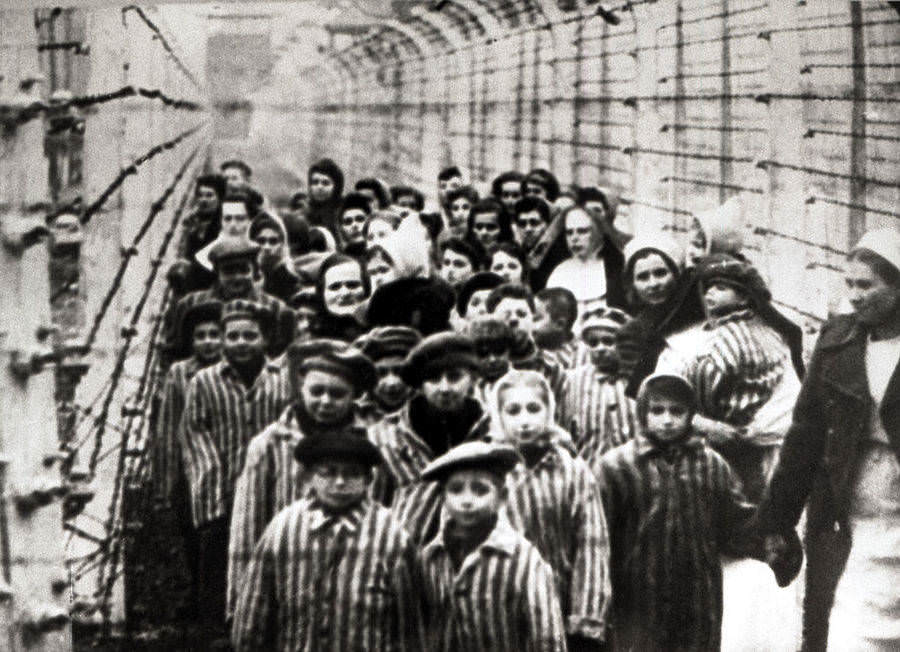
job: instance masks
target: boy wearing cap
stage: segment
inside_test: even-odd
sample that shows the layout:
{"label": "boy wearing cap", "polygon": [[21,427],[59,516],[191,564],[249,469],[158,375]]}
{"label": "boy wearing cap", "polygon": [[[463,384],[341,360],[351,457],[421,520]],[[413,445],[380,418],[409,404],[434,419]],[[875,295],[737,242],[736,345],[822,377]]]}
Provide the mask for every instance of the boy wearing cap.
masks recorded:
{"label": "boy wearing cap", "polygon": [[228,524],[235,484],[243,465],[246,447],[251,437],[277,418],[289,398],[286,376],[280,366],[266,358],[265,322],[269,319],[262,306],[243,300],[233,300],[222,308],[223,360],[197,373],[189,383],[184,414],[178,433],[189,484],[193,522],[200,541],[200,598],[204,605],[206,635],[215,638],[223,635]]}
{"label": "boy wearing cap", "polygon": [[579,455],[593,467],[600,456],[610,449],[625,443],[633,436],[636,425],[633,400],[625,395],[626,383],[618,374],[618,357],[616,349],[616,334],[627,320],[627,314],[615,308],[589,313],[582,322],[581,342],[589,353],[589,362],[565,372],[559,399],[559,424],[571,434]]}
{"label": "boy wearing cap", "polygon": [[232,630],[232,641],[237,652],[314,649],[326,652],[366,652],[384,650],[418,652],[424,649],[421,606],[415,589],[416,563],[414,546],[388,510],[366,498],[374,469],[381,461],[378,450],[359,429],[343,427],[327,437],[305,437],[295,448],[297,463],[310,471],[311,496],[284,508],[269,524],[255,548],[239,593]]}
{"label": "boy wearing cap", "polygon": [[177,360],[189,356],[189,349],[185,333],[181,332],[180,326],[185,314],[192,306],[205,303],[230,301],[236,299],[242,299],[259,304],[271,315],[271,328],[268,339],[267,353],[272,357],[281,355],[293,339],[295,324],[294,312],[282,301],[257,288],[260,279],[258,259],[259,245],[249,240],[229,238],[223,238],[214,244],[209,254],[217,279],[213,287],[189,293],[180,299],[172,308],[167,316],[165,352],[169,358]]}
{"label": "boy wearing cap", "polygon": [[[606,516],[610,525],[612,584],[611,649],[634,650],[718,650],[720,646],[722,611],[722,569],[720,551],[745,533],[754,511],[742,493],[739,480],[726,461],[693,430],[690,422],[698,404],[691,383],[678,375],[654,374],[644,380],[637,397],[637,413],[641,429],[634,439],[602,455],[597,469]],[[747,554],[729,545],[731,554]]]}
{"label": "boy wearing cap", "polygon": [[443,495],[444,517],[439,534],[420,552],[424,581],[423,590],[427,607],[428,650],[435,652],[499,652],[504,651],[541,652],[562,651],[566,649],[563,621],[551,570],[538,551],[508,523],[502,509],[506,495],[504,476],[518,462],[518,454],[510,446],[481,442],[468,442],[460,445],[435,460],[423,470],[423,480],[439,483]]}
{"label": "boy wearing cap", "polygon": [[471,320],[468,324],[467,335],[471,337],[480,362],[480,377],[475,381],[474,396],[487,408],[489,399],[494,383],[510,369],[510,355],[515,342],[512,332],[504,321],[490,317],[482,317]]}
{"label": "boy wearing cap", "polygon": [[277,420],[252,438],[248,446],[246,461],[237,484],[229,540],[227,612],[232,614],[243,579],[243,575],[255,546],[267,524],[281,509],[308,495],[310,487],[310,475],[294,459],[293,452],[297,444],[307,438],[330,438],[333,432],[355,424],[354,401],[373,386],[375,373],[372,364],[363,354],[340,341],[319,339],[292,345],[288,352],[289,378],[293,393],[290,403]]}
{"label": "boy wearing cap", "polygon": [[375,367],[377,378],[374,388],[357,402],[357,416],[367,426],[372,426],[382,420],[397,423],[401,417],[402,410],[412,395],[412,390],[402,378],[402,368],[407,355],[421,339],[420,334],[413,328],[402,326],[385,326],[374,328],[353,343],[372,361]]}
{"label": "boy wearing cap", "polygon": [[471,394],[479,364],[470,338],[450,332],[441,332],[426,337],[409,352],[402,369],[402,378],[415,393],[404,408],[399,420],[382,420],[370,429],[369,436],[382,452],[391,477],[397,481],[397,488],[408,485],[418,478],[419,472],[430,461],[463,441],[477,438],[487,432],[488,420],[482,405]]}

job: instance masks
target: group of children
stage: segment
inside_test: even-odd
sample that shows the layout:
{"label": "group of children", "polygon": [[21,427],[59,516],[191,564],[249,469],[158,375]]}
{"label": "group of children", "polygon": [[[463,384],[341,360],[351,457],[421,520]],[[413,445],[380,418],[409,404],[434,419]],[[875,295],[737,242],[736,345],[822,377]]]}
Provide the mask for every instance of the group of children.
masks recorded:
{"label": "group of children", "polygon": [[[546,170],[496,179],[490,201],[478,199],[452,167],[438,177],[442,212],[430,218],[417,189],[399,186],[391,196],[377,179],[359,181],[357,191],[340,200],[344,177],[330,161],[310,168],[309,194],[295,193],[282,219],[249,184],[249,166],[226,162],[217,207],[198,191],[198,213],[188,222],[182,260],[168,275],[178,298],[167,317],[166,350],[172,360],[159,405],[154,462],[156,486],[181,516],[206,644],[210,649],[375,651],[380,650],[718,650],[723,604],[721,555],[764,557],[742,481],[761,482],[765,472],[752,437],[777,450],[777,427],[756,428],[755,414],[783,398],[790,365],[789,338],[767,328],[768,303],[750,266],[737,250],[717,256],[707,249],[689,274],[667,242],[635,246],[612,226],[615,201],[598,189],[577,189],[570,207],[553,203],[565,194]],[[644,322],[672,323],[674,314],[684,330],[705,335],[694,357],[661,355]],[[547,255],[562,243],[582,275],[599,264],[604,278],[581,278],[565,270],[556,278],[576,278],[578,288],[554,283]],[[740,344],[760,340],[769,356],[735,355],[710,334],[733,326]],[[233,216],[246,217],[246,231],[225,232]],[[749,369],[758,372],[742,395],[734,391]],[[797,572],[770,558],[783,581]],[[392,268],[375,288],[376,262]],[[706,310],[691,321],[692,300]],[[421,244],[425,255],[399,259]],[[654,365],[639,359],[655,348]],[[389,227],[376,237],[378,218]]]}

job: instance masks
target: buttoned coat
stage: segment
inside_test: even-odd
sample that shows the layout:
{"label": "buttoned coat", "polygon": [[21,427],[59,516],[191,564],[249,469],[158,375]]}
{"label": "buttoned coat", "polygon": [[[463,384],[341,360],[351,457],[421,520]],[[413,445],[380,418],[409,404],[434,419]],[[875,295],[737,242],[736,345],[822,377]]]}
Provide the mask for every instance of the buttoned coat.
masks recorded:
{"label": "buttoned coat", "polygon": [[[834,317],[823,327],[794,411],[793,420],[782,449],[780,460],[760,507],[759,520],[764,532],[788,533],[796,526],[804,506],[808,504],[805,543],[807,563],[803,632],[805,650],[824,650],[827,642],[828,621],[836,587],[849,553],[851,543],[849,521],[855,469],[860,445],[869,432],[873,403],[868,386],[865,358],[868,333],[853,315]],[[880,406],[880,416],[894,452],[900,457],[900,374],[895,368]]]}

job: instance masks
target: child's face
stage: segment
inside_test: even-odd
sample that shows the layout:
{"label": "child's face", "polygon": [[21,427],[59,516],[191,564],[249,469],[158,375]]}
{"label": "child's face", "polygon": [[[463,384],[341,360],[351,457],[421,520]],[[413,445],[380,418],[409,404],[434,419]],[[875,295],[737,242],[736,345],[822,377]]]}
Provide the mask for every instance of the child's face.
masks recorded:
{"label": "child's face", "polygon": [[376,255],[366,263],[366,270],[369,277],[371,286],[373,291],[378,288],[396,279],[396,269],[381,255]]}
{"label": "child's face", "polygon": [[714,282],[705,288],[703,298],[706,311],[708,316],[713,317],[724,315],[747,306],[747,300],[741,292],[733,287],[727,284],[719,282]]}
{"label": "child's face", "polygon": [[534,324],[534,317],[531,308],[526,300],[512,297],[508,297],[502,299],[497,305],[493,314],[499,319],[507,323],[512,330],[531,334]]}
{"label": "child's face", "polygon": [[211,361],[218,358],[222,347],[222,331],[219,323],[214,321],[198,323],[194,328],[192,341],[193,345],[193,352],[196,357],[202,361]]}
{"label": "child's face", "polygon": [[616,338],[615,333],[607,329],[594,327],[591,327],[584,330],[582,334],[582,341],[589,350],[591,362],[598,368],[607,368],[615,364],[618,360],[616,348]]}
{"label": "child's face", "polygon": [[563,331],[562,325],[552,318],[547,302],[539,299],[535,301],[535,310],[533,318],[533,329],[535,333],[551,335]]}
{"label": "child's face", "polygon": [[366,237],[367,246],[371,247],[384,241],[393,233],[393,229],[390,224],[389,224],[382,219],[374,219],[369,222]]}
{"label": "child's face", "polygon": [[399,375],[405,360],[401,357],[390,357],[379,360],[375,363],[378,379],[373,392],[378,401],[389,409],[399,408],[409,398],[411,391]]}
{"label": "child's face", "polygon": [[691,415],[684,403],[668,397],[651,395],[648,399],[646,421],[646,430],[661,442],[673,441],[683,437],[689,426]]}
{"label": "child's face", "polygon": [[443,252],[440,269],[441,278],[453,287],[457,287],[466,282],[475,272],[472,262],[468,257],[448,248]]}
{"label": "child's face", "polygon": [[504,251],[496,251],[491,260],[491,271],[500,276],[507,282],[517,284],[522,284],[523,268],[519,260]]}
{"label": "child's face", "polygon": [[467,319],[472,320],[476,318],[487,314],[486,304],[487,298],[490,295],[491,289],[486,289],[473,292],[467,305],[466,314]]}
{"label": "child's face", "polygon": [[437,410],[445,412],[455,412],[462,407],[466,398],[472,390],[472,373],[466,367],[452,367],[436,371],[422,382],[422,392],[427,402]]}
{"label": "child's face", "polygon": [[369,474],[365,467],[357,462],[345,461],[323,461],[312,465],[311,484],[312,490],[316,497],[325,507],[335,510],[342,510],[357,504],[366,496]]}
{"label": "child's face", "polygon": [[248,365],[264,357],[266,342],[259,324],[253,319],[231,319],[226,322],[224,328],[224,335],[223,354],[234,366]]}
{"label": "child's face", "polygon": [[454,472],[449,476],[444,486],[444,504],[449,516],[457,526],[464,528],[473,528],[492,518],[500,508],[503,496],[503,491],[494,475],[490,471],[472,469],[468,470],[463,469]]}
{"label": "child's face", "polygon": [[490,381],[495,381],[505,374],[509,370],[510,364],[510,349],[506,342],[488,338],[480,338],[475,340],[474,344],[481,363],[481,368],[483,377]]}
{"label": "child's face", "polygon": [[314,369],[308,371],[300,382],[300,399],[305,409],[312,418],[323,424],[331,424],[339,422],[348,416],[351,410],[354,396],[353,388],[349,382],[340,376]]}
{"label": "child's face", "polygon": [[349,208],[343,212],[338,225],[345,243],[354,244],[362,242],[365,240],[364,231],[368,216],[362,209],[356,208]]}
{"label": "child's face", "polygon": [[519,445],[525,445],[537,443],[545,437],[549,426],[550,418],[547,401],[536,388],[525,386],[515,386],[502,391],[500,397],[500,412],[501,426],[505,434]]}

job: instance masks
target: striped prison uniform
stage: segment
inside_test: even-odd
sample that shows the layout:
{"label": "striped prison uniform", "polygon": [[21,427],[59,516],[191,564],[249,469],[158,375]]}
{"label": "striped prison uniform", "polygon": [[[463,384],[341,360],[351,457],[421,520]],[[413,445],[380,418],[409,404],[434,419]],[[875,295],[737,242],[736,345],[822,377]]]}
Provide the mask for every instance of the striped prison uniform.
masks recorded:
{"label": "striped prison uniform", "polygon": [[[380,449],[388,472],[381,477],[392,482],[390,487],[377,487],[374,491],[375,495],[390,501],[398,490],[409,485],[417,480],[422,469],[436,457],[434,450],[415,432],[410,415],[410,402],[404,406],[399,416],[390,415],[368,429],[369,439]],[[475,422],[466,437],[466,441],[486,437],[490,426],[490,417],[483,413]],[[419,396],[414,398],[422,401],[423,397]]]}
{"label": "striped prison uniform", "polygon": [[[535,546],[551,566],[568,632],[597,640],[603,640],[610,589],[608,536],[598,485],[590,469],[583,460],[570,454],[562,445],[554,444],[534,467],[529,469],[521,463],[507,475],[506,484],[508,493],[505,513],[511,525]],[[420,481],[403,489],[396,497],[393,506],[395,514],[417,544],[423,545],[432,539],[439,530],[442,518],[443,494],[439,483]]]}
{"label": "striped prison uniform", "polygon": [[[295,501],[310,497],[309,477],[304,466],[293,457],[296,446],[306,436],[328,436],[304,432],[298,418],[296,405],[289,405],[278,419],[253,438],[248,445],[245,463],[235,489],[229,536],[227,614],[233,613],[245,570],[249,563],[256,545],[266,527],[275,515]],[[391,479],[385,479],[386,468],[375,468],[373,481],[370,485],[370,498],[384,502],[383,496],[373,494],[380,488],[392,483]]]}
{"label": "striped prison uniform", "polygon": [[277,419],[289,399],[286,369],[272,361],[266,361],[252,387],[245,386],[229,363],[224,360],[197,373],[189,384],[182,426],[179,430],[192,503],[192,516],[196,527],[229,514],[235,485],[243,466],[247,445],[251,438]]}
{"label": "striped prison uniform", "polygon": [[736,426],[745,426],[751,421],[756,411],[769,400],[791,363],[790,351],[778,333],[749,310],[743,310],[702,325],[706,335],[704,344],[692,359],[687,362],[684,374],[696,389],[700,403],[700,412],[706,416]]}
{"label": "striped prison uniform", "polygon": [[170,505],[178,499],[175,494],[185,472],[178,440],[178,431],[185,405],[185,399],[189,382],[202,367],[196,357],[193,356],[172,365],[166,375],[161,392],[161,399],[156,433],[152,443],[152,473],[155,495]]}
{"label": "striped prison uniform", "polygon": [[600,460],[599,475],[611,542],[612,593],[611,626],[613,649],[634,650],[718,650],[720,645],[722,608],[722,572],[719,555],[723,548],[736,555],[742,552],[728,543],[742,539],[754,509],[744,498],[739,481],[727,462],[698,436],[662,449],[640,434],[635,439],[606,453]]}
{"label": "striped prison uniform", "polygon": [[566,372],[558,406],[558,423],[571,434],[578,453],[592,468],[601,455],[608,450],[624,443],[633,437],[637,425],[634,401],[625,395],[626,382],[620,378],[599,371],[592,365],[585,365]]}
{"label": "striped prison uniform", "polygon": [[563,652],[566,648],[565,635],[560,608],[553,581],[552,571],[535,547],[509,525],[502,516],[484,542],[466,557],[456,572],[442,531],[422,551],[420,556],[424,582],[429,652]]}
{"label": "striped prison uniform", "polygon": [[[164,348],[167,360],[185,358],[189,351],[189,333],[183,333],[181,327],[185,316],[191,308],[203,304],[227,301],[221,294],[217,284],[210,288],[191,292],[180,299],[166,314]],[[254,289],[249,295],[241,298],[260,304],[272,317],[273,329],[268,334],[268,356],[275,357],[282,354],[293,340],[296,323],[296,317],[294,311],[279,299],[259,289]]]}
{"label": "striped prison uniform", "polygon": [[564,371],[574,368],[576,359],[578,353],[579,343],[573,339],[556,348],[548,348],[542,349],[545,355],[553,359],[557,366]]}
{"label": "striped prison uniform", "polygon": [[231,641],[238,652],[288,650],[335,652],[419,652],[425,649],[422,600],[415,581],[418,576],[416,550],[398,523],[384,507],[366,500],[342,515],[329,515],[312,499],[303,499],[282,510],[267,527],[256,547],[241,588],[234,615]]}

